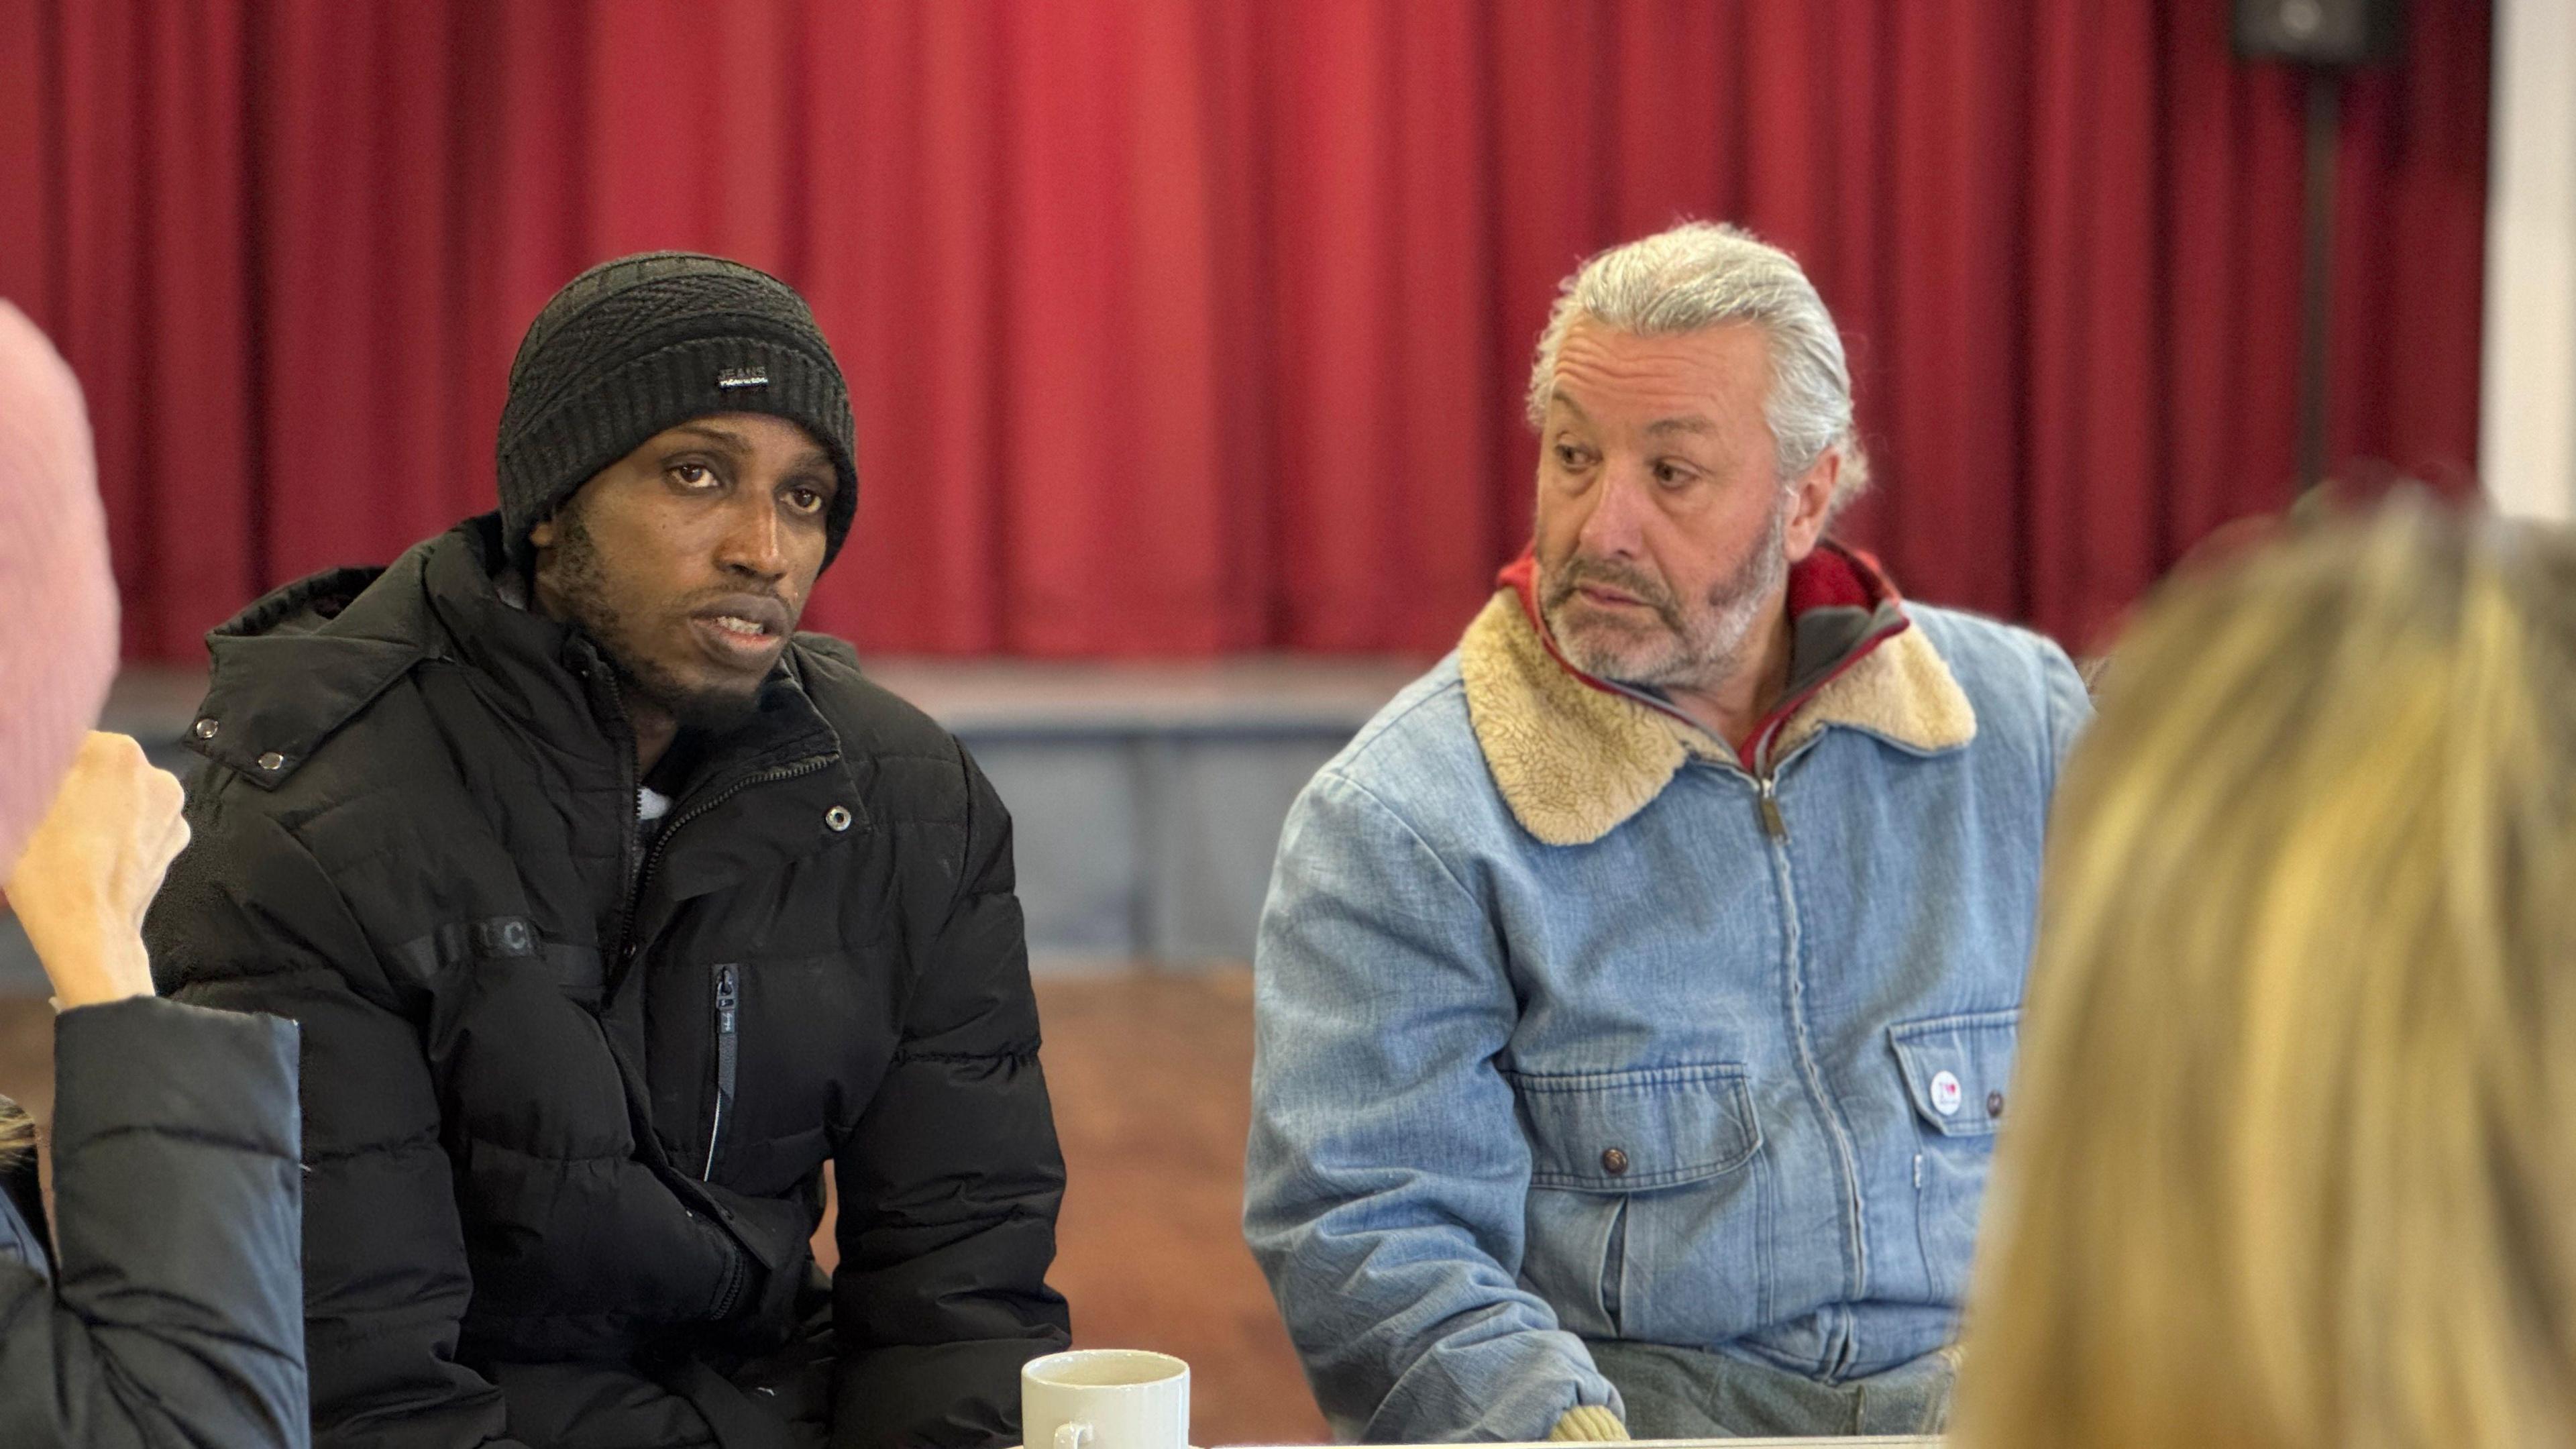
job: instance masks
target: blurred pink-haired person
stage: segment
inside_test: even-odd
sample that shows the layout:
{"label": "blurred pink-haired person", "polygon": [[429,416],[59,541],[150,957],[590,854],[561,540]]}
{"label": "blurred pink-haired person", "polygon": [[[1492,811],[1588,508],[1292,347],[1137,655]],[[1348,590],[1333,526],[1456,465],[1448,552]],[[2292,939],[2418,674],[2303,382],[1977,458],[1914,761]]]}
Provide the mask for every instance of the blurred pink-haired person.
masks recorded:
{"label": "blurred pink-haired person", "polygon": [[30,1119],[0,1098],[0,1443],[13,1447],[308,1444],[302,1328],[296,1030],[288,1021],[188,1007],[156,998],[140,930],[145,909],[187,836],[178,781],[150,765],[132,738],[90,731],[117,663],[117,611],[88,425],[74,376],[42,335],[16,308],[0,301],[0,616],[17,622],[0,633],[0,880],[54,988],[56,1005],[55,1232],[48,1242]]}

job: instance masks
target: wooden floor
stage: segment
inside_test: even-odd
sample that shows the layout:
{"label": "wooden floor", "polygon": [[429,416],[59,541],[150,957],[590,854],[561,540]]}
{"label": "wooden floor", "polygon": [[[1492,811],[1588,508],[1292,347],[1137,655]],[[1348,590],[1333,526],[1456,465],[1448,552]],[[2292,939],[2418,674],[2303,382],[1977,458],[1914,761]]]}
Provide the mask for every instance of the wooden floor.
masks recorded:
{"label": "wooden floor", "polygon": [[[1239,969],[1166,975],[1132,972],[1040,980],[1044,1055],[1070,1178],[1053,1281],[1072,1303],[1077,1346],[1152,1348],[1191,1362],[1194,1443],[1321,1442],[1326,1436],[1258,1271],[1241,1243],[1238,1228],[1250,1050],[1250,976]],[[50,1013],[41,1001],[0,1000],[0,1088],[45,1120],[50,1118]]]}
{"label": "wooden floor", "polygon": [[1328,1438],[1260,1272],[1240,1239],[1242,1166],[1249,1107],[1250,973],[1240,970],[1182,975],[1124,975],[1040,984],[1045,1053],[1069,1173],[1055,1281],[1072,1302],[1077,1345],[1146,1347],[1172,1353],[1192,1363],[1194,1443],[1322,1442]]}

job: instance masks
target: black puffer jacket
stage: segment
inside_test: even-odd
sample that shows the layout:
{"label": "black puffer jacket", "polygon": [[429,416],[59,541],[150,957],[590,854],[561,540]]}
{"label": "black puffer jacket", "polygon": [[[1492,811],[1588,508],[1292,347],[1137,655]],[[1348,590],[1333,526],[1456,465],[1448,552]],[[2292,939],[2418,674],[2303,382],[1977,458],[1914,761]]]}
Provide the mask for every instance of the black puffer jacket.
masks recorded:
{"label": "black puffer jacket", "polygon": [[302,1446],[306,1441],[306,1386],[298,1308],[294,1029],[283,1022],[142,999],[75,1008],[56,1019],[53,1159],[61,1258],[58,1291],[45,1239],[35,1160],[24,1155],[0,1167],[0,1444],[12,1449],[158,1449],[162,1446]]}
{"label": "black puffer jacket", "polygon": [[[213,679],[192,742],[210,761],[189,791],[194,832],[146,926],[166,987],[196,1003],[277,1012],[303,1023],[308,1333],[317,1444],[335,1446],[722,1444],[728,1449],[825,1442],[838,1446],[1004,1444],[1016,1437],[1018,1366],[1067,1342],[1066,1307],[1045,1284],[1063,1175],[1043,1079],[1005,811],[957,742],[867,679],[840,642],[799,635],[748,725],[709,744],[649,847],[637,836],[635,760],[616,681],[585,638],[498,596],[498,530],[488,515],[417,547],[384,571],[341,570],[286,587],[212,635]],[[840,1262],[826,1297],[808,1252],[828,1160],[838,1185]]]}

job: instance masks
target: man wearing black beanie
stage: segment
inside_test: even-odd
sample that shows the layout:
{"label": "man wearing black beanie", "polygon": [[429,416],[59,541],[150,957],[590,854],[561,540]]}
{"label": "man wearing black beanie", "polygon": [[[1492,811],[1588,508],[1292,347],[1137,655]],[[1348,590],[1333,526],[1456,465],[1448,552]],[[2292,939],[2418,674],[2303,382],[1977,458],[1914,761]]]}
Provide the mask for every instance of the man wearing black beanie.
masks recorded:
{"label": "man wearing black beanie", "polygon": [[[976,1446],[1016,1442],[1019,1365],[1068,1342],[1066,1305],[1045,1283],[1062,1186],[1002,804],[956,740],[863,677],[847,645],[793,627],[853,520],[858,482],[846,383],[801,297],[769,275],[716,257],[660,252],[603,263],[565,285],[533,322],[512,369],[497,453],[501,505],[377,569],[340,569],[282,588],[209,636],[214,675],[188,742],[209,760],[188,792],[192,837],[146,925],[162,989],[182,1001],[294,1017],[303,1029],[307,1314],[315,1445],[357,1449]],[[828,1162],[838,1194],[838,1265],[827,1280],[810,1255]]]}

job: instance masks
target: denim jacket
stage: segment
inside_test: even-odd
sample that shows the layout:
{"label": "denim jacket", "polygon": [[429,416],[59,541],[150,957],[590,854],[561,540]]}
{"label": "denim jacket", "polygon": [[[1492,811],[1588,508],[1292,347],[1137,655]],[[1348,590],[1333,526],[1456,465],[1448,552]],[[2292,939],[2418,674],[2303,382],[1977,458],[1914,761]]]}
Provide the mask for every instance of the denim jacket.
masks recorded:
{"label": "denim jacket", "polygon": [[1304,790],[1285,827],[1256,951],[1256,1045],[1244,1226],[1335,1432],[1376,1441],[1534,1440],[1576,1403],[1622,1407],[1582,1340],[1628,1339],[1738,1351],[1830,1381],[1866,1375],[1939,1349],[1953,1337],[1995,1131],[2005,1111],[2048,805],[2062,757],[2089,712],[2083,685],[2062,650],[2033,634],[1961,613],[1901,604],[1863,557],[1828,546],[1793,571],[1791,692],[1740,755],[1643,693],[1576,674],[1544,635],[1525,558],[1449,658],[1394,699]]}

